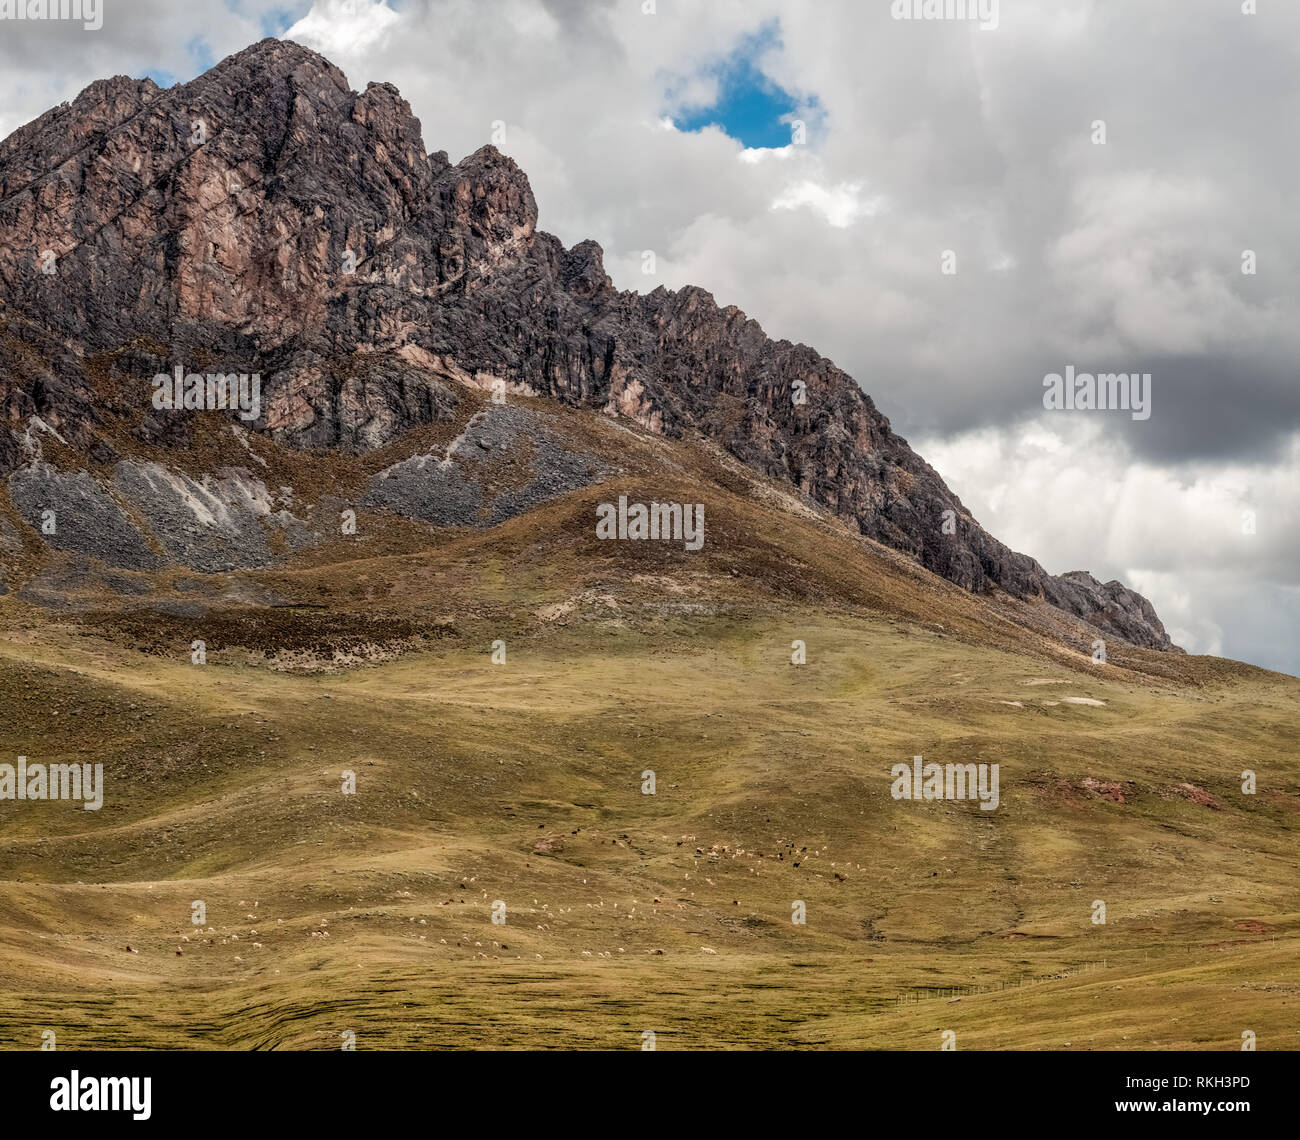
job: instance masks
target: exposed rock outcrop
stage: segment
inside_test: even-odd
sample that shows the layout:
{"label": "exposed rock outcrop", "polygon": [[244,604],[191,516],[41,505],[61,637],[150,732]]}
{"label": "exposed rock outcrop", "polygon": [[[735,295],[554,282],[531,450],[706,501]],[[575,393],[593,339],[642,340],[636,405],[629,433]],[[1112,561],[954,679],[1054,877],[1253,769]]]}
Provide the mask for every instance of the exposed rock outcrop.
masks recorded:
{"label": "exposed rock outcrop", "polygon": [[[1171,642],[1149,602],[1114,581],[1103,585],[1081,572],[1056,577],[987,534],[850,377],[806,346],[770,340],[755,322],[696,287],[641,295],[614,289],[594,241],[569,248],[537,228],[537,205],[525,176],[511,160],[487,145],[457,164],[425,151],[420,125],[394,87],[375,83],[358,95],[328,60],[289,41],[264,40],[171,90],[122,76],[98,82],[0,142],[0,472],[28,463],[20,438],[35,414],[88,457],[117,457],[108,427],[126,421],[143,446],[185,443],[192,423],[183,413],[150,408],[151,377],[175,367],[260,374],[266,387],[254,429],[293,447],[363,451],[387,445],[412,428],[453,418],[459,385],[492,386],[621,415],[672,438],[706,435],[755,470],[785,481],[858,528],[965,588],[1044,600],[1134,644],[1163,649]],[[156,554],[136,546],[120,518],[74,475],[58,493],[80,497],[104,526],[102,544],[124,565],[144,564]],[[123,489],[134,495],[192,494],[128,466]],[[409,494],[418,471],[399,467],[371,492],[380,500]],[[458,484],[465,501],[415,515],[466,517],[478,509],[473,492]],[[582,477],[561,465],[533,476],[561,490]],[[56,478],[31,467],[9,485],[20,505],[32,482]]]}

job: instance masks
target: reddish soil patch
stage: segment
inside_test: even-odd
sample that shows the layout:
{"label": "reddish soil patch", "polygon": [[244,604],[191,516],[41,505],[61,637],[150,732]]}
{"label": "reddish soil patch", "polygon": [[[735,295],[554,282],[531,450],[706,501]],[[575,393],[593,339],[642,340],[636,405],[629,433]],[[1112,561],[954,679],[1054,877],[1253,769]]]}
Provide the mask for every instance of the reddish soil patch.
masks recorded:
{"label": "reddish soil patch", "polygon": [[1273,932],[1276,928],[1272,925],[1258,920],[1243,920],[1234,923],[1234,929],[1254,934],[1264,934]]}
{"label": "reddish soil patch", "polygon": [[1217,810],[1221,809],[1219,802],[1205,790],[1195,785],[1184,782],[1176,785],[1163,797],[1167,799],[1176,796],[1183,798],[1191,802]]}
{"label": "reddish soil patch", "polygon": [[1126,802],[1126,790],[1120,783],[1111,781],[1100,781],[1092,777],[1084,777],[1081,784],[1084,790],[1099,798],[1122,804]]}
{"label": "reddish soil patch", "polygon": [[1291,811],[1300,812],[1300,798],[1293,794],[1282,792],[1271,792],[1262,796],[1271,804],[1277,804]]}

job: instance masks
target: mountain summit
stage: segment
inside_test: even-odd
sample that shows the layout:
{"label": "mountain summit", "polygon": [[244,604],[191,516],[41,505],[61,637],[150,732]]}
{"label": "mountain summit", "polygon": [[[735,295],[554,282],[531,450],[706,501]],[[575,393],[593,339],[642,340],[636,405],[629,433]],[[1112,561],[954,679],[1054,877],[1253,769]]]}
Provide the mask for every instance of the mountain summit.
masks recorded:
{"label": "mountain summit", "polygon": [[[492,525],[589,483],[611,469],[532,429],[522,409],[530,396],[635,424],[637,431],[723,455],[967,591],[1055,607],[1101,633],[1151,650],[1174,648],[1150,603],[1115,580],[1104,584],[1081,570],[1057,577],[989,535],[851,378],[809,347],[769,339],[755,322],[696,287],[639,294],[615,289],[591,240],[569,248],[537,228],[537,205],[525,174],[491,145],[456,163],[426,150],[420,125],[395,87],[372,83],[359,95],[330,61],[292,42],[267,39],[223,61],[193,81],[164,90],[149,80],[103,79],[0,142],[0,470],[13,506],[12,523],[0,512],[0,561],[15,580],[29,573],[47,546],[127,570],[265,568],[322,534],[300,508],[308,491],[268,477],[285,465],[338,472],[381,453],[359,505],[436,525]],[[212,442],[210,419],[154,402],[154,378],[174,372],[259,378],[258,405],[221,417],[221,441]],[[485,473],[523,438],[530,458],[513,479]],[[462,430],[435,463],[420,431],[440,424]],[[470,482],[452,482],[451,453],[470,449],[481,468]],[[517,403],[462,421],[482,392],[504,393]]]}

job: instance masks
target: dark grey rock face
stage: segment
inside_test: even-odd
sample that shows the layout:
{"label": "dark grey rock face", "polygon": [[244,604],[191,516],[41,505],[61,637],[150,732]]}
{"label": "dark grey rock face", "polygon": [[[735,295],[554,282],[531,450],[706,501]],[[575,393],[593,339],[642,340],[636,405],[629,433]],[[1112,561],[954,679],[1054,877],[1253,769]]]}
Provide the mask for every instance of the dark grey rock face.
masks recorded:
{"label": "dark grey rock face", "polygon": [[525,512],[546,501],[589,484],[605,468],[591,457],[566,449],[533,412],[519,407],[491,405],[474,417],[444,455],[418,455],[394,465],[372,477],[363,506],[384,508],[439,526],[492,526]]}
{"label": "dark grey rock face", "polygon": [[154,536],[171,561],[196,570],[211,572],[266,566],[272,560],[262,520],[270,515],[271,507],[265,486],[239,472],[227,471],[199,482],[156,463],[140,464],[124,461],[114,466],[113,479],[117,490],[148,522]]}
{"label": "dark grey rock face", "polygon": [[[367,450],[456,413],[455,381],[482,387],[500,380],[514,390],[625,416],[673,438],[704,434],[754,469],[789,483],[857,528],[965,588],[1044,600],[1135,644],[1169,649],[1169,638],[1148,602],[1122,586],[1058,578],[986,533],[848,375],[806,346],[770,340],[756,323],[697,288],[639,294],[614,290],[594,241],[569,248],[537,229],[537,206],[524,173],[489,145],[453,166],[444,153],[426,154],[419,124],[394,87],[375,83],[358,95],[328,60],[289,41],[265,40],[225,60],[194,81],[163,91],[147,80],[103,80],[0,142],[0,414],[0,472],[21,463],[20,431],[35,414],[99,463],[117,455],[103,438],[112,417],[131,419],[137,439],[152,446],[184,443],[192,427],[184,412],[149,409],[151,376],[176,364],[263,376],[263,405],[251,428],[295,447]],[[480,479],[421,456],[399,464],[370,486],[370,501],[431,521],[469,525],[498,519],[587,476],[554,454],[532,470],[532,482],[489,505]],[[145,557],[118,515],[99,501],[108,554],[126,560]],[[159,541],[179,559],[186,543],[164,517]],[[251,532],[221,547],[254,558]],[[204,547],[203,566],[222,563],[217,547]]]}
{"label": "dark grey rock face", "polygon": [[1169,644],[1153,644],[1150,638],[1143,640],[1148,630],[1163,629],[1153,607],[1147,599],[1114,580],[1103,584],[1086,571],[1073,571],[1047,579],[1045,593],[1048,601],[1060,608],[1077,615],[1102,630],[1114,632],[1126,640],[1153,648],[1170,648]]}
{"label": "dark grey rock face", "polygon": [[479,520],[484,504],[480,485],[457,468],[433,455],[420,455],[401,462],[372,478],[363,505],[373,508],[383,508],[439,526],[472,526]]}
{"label": "dark grey rock face", "polygon": [[10,498],[27,523],[54,548],[72,553],[99,558],[110,566],[135,570],[156,569],[162,563],[128,515],[88,472],[61,473],[43,462],[12,472],[8,481]]}

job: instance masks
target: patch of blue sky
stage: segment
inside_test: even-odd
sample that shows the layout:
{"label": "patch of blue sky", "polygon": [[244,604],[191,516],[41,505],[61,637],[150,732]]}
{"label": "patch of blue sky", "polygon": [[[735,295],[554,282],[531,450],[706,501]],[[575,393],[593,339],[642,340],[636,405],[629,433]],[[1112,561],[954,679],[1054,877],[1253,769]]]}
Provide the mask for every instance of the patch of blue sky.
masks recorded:
{"label": "patch of blue sky", "polygon": [[696,131],[713,125],[748,148],[777,148],[791,144],[792,122],[818,112],[816,99],[799,99],[766,76],[760,66],[761,56],[778,40],[779,28],[769,25],[753,36],[747,38],[728,56],[709,68],[706,74],[715,84],[717,99],[709,106],[685,106],[671,115],[675,127],[682,131]]}
{"label": "patch of blue sky", "polygon": [[261,15],[261,29],[263,36],[280,38],[305,14],[310,5],[304,4],[289,8],[277,8],[269,9]]}

